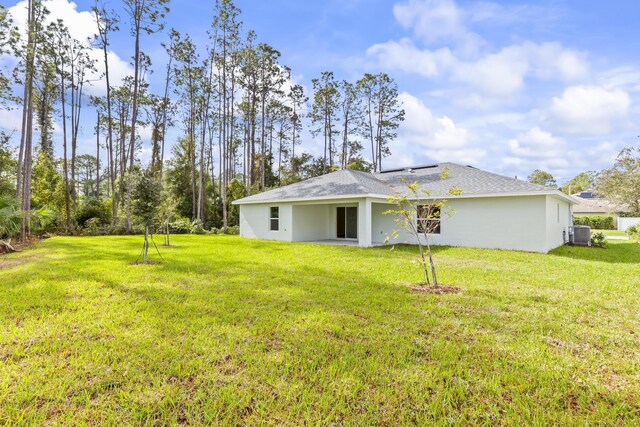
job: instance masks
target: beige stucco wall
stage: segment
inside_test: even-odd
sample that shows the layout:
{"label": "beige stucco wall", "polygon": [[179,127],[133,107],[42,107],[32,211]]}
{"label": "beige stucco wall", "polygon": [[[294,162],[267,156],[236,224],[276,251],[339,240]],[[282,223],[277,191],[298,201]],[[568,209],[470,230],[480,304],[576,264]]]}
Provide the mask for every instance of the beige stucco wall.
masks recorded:
{"label": "beige stucco wall", "polygon": [[[562,230],[568,230],[570,219],[569,204],[547,196],[528,196],[526,197],[498,197],[459,199],[450,200],[446,205],[453,211],[451,216],[443,215],[440,235],[430,235],[430,243],[437,245],[518,250],[537,252],[546,252],[563,244]],[[388,209],[388,205],[374,203],[373,208],[374,215],[372,233],[374,242],[384,242],[385,238],[397,227],[392,216],[383,216],[382,212]],[[397,239],[390,238],[390,243],[404,243],[415,244],[415,238],[404,231],[400,231]],[[561,221],[557,223],[557,204],[561,207]]]}
{"label": "beige stucco wall", "polygon": [[[257,238],[269,240],[292,241],[292,204],[260,204],[258,205],[242,205],[240,208],[240,236],[248,238]],[[279,231],[270,231],[270,207],[278,205],[280,218]]]}
{"label": "beige stucco wall", "polygon": [[[550,196],[546,196],[546,213],[547,251],[555,248],[563,244],[565,238],[568,239],[568,229],[572,224],[572,215],[569,203],[560,200]],[[567,233],[563,237],[563,231]]]}
{"label": "beige stucco wall", "polygon": [[[520,196],[514,197],[461,198],[450,200],[447,205],[453,212],[452,216],[443,215],[441,234],[431,236],[431,244],[444,245],[546,252],[563,244],[563,231],[567,231],[571,220],[570,207],[567,202],[548,196]],[[304,241],[335,239],[336,221],[336,206],[358,206],[358,236],[361,247],[384,243],[388,235],[391,243],[403,243],[416,244],[415,239],[401,229],[397,238],[391,238],[393,230],[397,228],[393,215],[382,215],[391,206],[380,200],[363,199],[359,200],[327,201],[321,204],[315,203],[293,204],[287,203],[271,205],[241,205],[241,236],[273,240]],[[269,232],[269,206],[280,206],[281,223],[279,232]]]}

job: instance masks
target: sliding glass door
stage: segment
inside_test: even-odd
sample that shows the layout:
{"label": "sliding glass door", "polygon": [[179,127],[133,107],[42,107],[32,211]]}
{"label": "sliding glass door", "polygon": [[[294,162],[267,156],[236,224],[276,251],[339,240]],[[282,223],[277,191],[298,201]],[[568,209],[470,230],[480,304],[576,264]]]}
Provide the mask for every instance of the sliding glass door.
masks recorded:
{"label": "sliding glass door", "polygon": [[337,225],[336,236],[340,239],[357,239],[358,219],[357,207],[337,207]]}

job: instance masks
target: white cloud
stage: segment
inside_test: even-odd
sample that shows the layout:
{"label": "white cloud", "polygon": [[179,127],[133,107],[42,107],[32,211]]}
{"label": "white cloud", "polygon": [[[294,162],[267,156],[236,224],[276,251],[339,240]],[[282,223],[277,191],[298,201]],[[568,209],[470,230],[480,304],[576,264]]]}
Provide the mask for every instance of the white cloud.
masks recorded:
{"label": "white cloud", "polygon": [[540,44],[529,42],[508,46],[495,53],[484,55],[475,60],[464,60],[446,47],[435,50],[418,48],[411,39],[404,38],[399,41],[390,41],[371,46],[367,51],[367,56],[374,59],[380,67],[389,70],[397,70],[426,77],[447,77],[454,83],[461,83],[476,93],[469,93],[468,88],[465,98],[477,95],[486,99],[479,103],[469,102],[473,104],[483,104],[509,101],[524,89],[527,79],[554,80],[565,82],[576,82],[589,76],[589,66],[584,53],[564,48],[560,43],[544,43]]}
{"label": "white cloud", "polygon": [[556,159],[564,157],[565,152],[566,142],[560,138],[554,136],[550,133],[539,128],[535,127],[526,132],[519,134],[515,139],[511,139],[508,143],[510,151],[516,158],[523,159]]}
{"label": "white cloud", "polygon": [[[522,92],[529,80],[550,80],[575,83],[587,78],[591,72],[586,53],[566,48],[557,42],[537,43],[528,41],[508,45],[498,50],[487,48],[487,43],[476,33],[470,29],[470,25],[478,24],[499,25],[512,24],[523,19],[522,14],[531,14],[538,19],[540,14],[534,6],[506,6],[490,2],[477,2],[462,8],[453,0],[407,0],[395,5],[393,10],[396,21],[405,29],[412,32],[412,36],[373,45],[367,51],[367,56],[375,61],[376,65],[387,70],[399,70],[429,78],[443,77],[465,90],[461,104],[469,107],[483,109],[504,103],[512,105],[515,96]],[[426,43],[429,47],[423,47],[418,43]]]}
{"label": "white cloud", "polygon": [[[59,19],[66,25],[71,36],[90,47],[90,41],[97,32],[94,15],[89,11],[79,11],[77,3],[67,0],[44,0],[43,5],[49,12],[46,23],[54,22]],[[96,61],[96,71],[86,76],[91,82],[85,86],[88,95],[106,95],[106,87],[103,79],[104,71],[104,58],[102,50],[91,47],[88,52],[91,58]],[[110,82],[112,86],[118,86],[126,76],[134,74],[130,64],[121,58],[113,51],[108,51]],[[27,20],[27,1],[23,0],[8,9],[18,28],[26,32]]]}
{"label": "white cloud", "polygon": [[640,70],[637,68],[629,66],[622,66],[603,72],[600,76],[598,81],[600,86],[608,90],[619,88],[629,92],[640,92]]}
{"label": "white cloud", "polygon": [[546,122],[555,129],[568,133],[600,135],[609,133],[618,126],[625,126],[631,102],[629,95],[621,89],[608,90],[604,88],[595,86],[574,86],[566,89],[561,97],[554,97],[547,113]]}
{"label": "white cloud", "polygon": [[[80,41],[85,42],[96,33],[96,27],[92,13],[89,11],[78,11],[76,3],[65,0],[45,0],[41,3],[50,13],[47,18],[47,23],[61,19],[65,25],[69,30],[70,35]],[[27,22],[27,0],[22,0],[8,10],[18,27],[26,30]]]}
{"label": "white cloud", "polygon": [[504,50],[499,53],[486,56],[473,63],[461,63],[453,72],[453,80],[466,83],[483,94],[495,97],[508,97],[520,91],[524,85],[524,78],[529,69],[529,64],[526,58],[511,50]]}
{"label": "white cloud", "polygon": [[381,68],[392,70],[401,70],[408,73],[413,73],[428,77],[434,77],[440,75],[446,70],[451,68],[454,58],[451,52],[448,48],[444,48],[433,51],[429,50],[422,50],[416,47],[412,40],[404,38],[399,41],[391,41],[373,45],[366,52],[368,57],[373,57]]}
{"label": "white cloud", "polygon": [[483,42],[481,37],[467,28],[464,22],[464,13],[453,0],[411,0],[396,4],[393,9],[396,20],[406,29],[411,29],[415,35],[428,43],[443,41],[454,41],[465,51],[475,51]]}
{"label": "white cloud", "polygon": [[585,78],[589,72],[589,67],[584,54],[573,50],[563,48],[559,43],[548,43],[538,44],[530,42],[526,42],[521,44],[508,46],[496,53],[485,56],[474,62],[460,63],[453,71],[453,80],[467,83],[482,94],[494,97],[509,97],[522,90],[528,77],[534,77],[541,80],[575,81]]}
{"label": "white cloud", "polygon": [[435,117],[429,108],[419,99],[408,93],[404,92],[398,95],[405,111],[405,119],[398,132],[397,144],[395,144],[393,161],[399,165],[403,162],[403,166],[431,161],[452,161],[456,162],[478,164],[486,153],[483,149],[473,146],[470,135],[468,130],[457,126],[451,118],[445,116],[441,117]]}

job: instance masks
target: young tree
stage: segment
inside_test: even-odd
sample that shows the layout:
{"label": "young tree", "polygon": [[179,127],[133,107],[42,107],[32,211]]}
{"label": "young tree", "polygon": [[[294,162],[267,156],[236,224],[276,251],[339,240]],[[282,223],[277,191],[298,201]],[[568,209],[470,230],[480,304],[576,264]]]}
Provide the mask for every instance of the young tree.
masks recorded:
{"label": "young tree", "polygon": [[[403,190],[389,196],[388,201],[394,206],[383,214],[393,215],[398,228],[407,232],[418,245],[420,257],[419,259],[425,275],[425,284],[429,287],[439,287],[430,239],[431,235],[440,229],[443,214],[450,216],[455,213],[450,209],[445,210],[447,200],[434,198],[429,190],[422,189],[418,182],[409,183],[403,180]],[[459,195],[463,192],[457,188],[453,188],[447,193],[452,196]],[[448,175],[448,171],[445,167],[441,174],[440,179],[445,180]],[[393,231],[391,238],[397,238],[399,234],[397,229]]]}
{"label": "young tree", "polygon": [[163,186],[161,194],[161,202],[159,208],[159,218],[164,236],[164,246],[171,246],[170,239],[170,224],[176,214],[177,202],[175,198],[173,197],[169,188]]}
{"label": "young tree", "polygon": [[150,169],[144,169],[140,174],[135,187],[132,208],[133,213],[144,228],[145,234],[142,255],[143,259],[142,264],[148,264],[149,235],[149,228],[153,228],[156,223],[160,204],[161,184],[156,173]]}
{"label": "young tree", "polygon": [[557,188],[556,182],[553,176],[548,172],[536,169],[527,178],[529,182],[549,188]]}

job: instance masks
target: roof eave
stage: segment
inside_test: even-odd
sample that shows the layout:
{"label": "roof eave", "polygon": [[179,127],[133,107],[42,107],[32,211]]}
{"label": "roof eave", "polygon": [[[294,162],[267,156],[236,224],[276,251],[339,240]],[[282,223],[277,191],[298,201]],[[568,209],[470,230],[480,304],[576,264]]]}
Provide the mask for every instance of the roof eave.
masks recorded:
{"label": "roof eave", "polygon": [[304,198],[283,199],[261,200],[256,201],[240,199],[232,202],[233,205],[269,204],[288,203],[322,201],[340,200],[351,199],[366,199],[364,198],[381,199],[385,200],[389,197],[388,195],[372,194],[355,194],[335,196],[310,197]]}
{"label": "roof eave", "polygon": [[[451,200],[456,199],[487,198],[494,197],[521,197],[544,196],[551,196],[567,202],[571,204],[579,204],[576,199],[557,190],[547,190],[545,191],[505,192],[497,193],[484,193],[452,195],[437,195],[420,197],[420,199],[447,199]],[[237,200],[232,202],[233,205],[270,204],[323,201],[368,198],[382,200],[386,202],[390,195],[370,194],[349,194],[351,195],[314,197],[306,198],[284,199],[279,199],[252,201],[251,200],[243,201],[243,199]],[[417,199],[413,197],[407,197],[410,199]]]}

